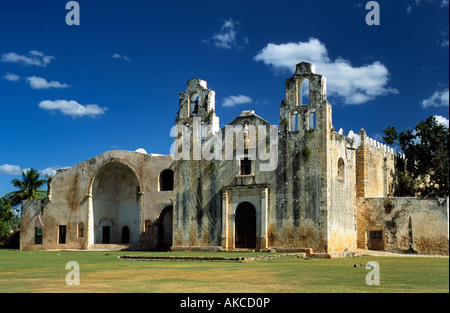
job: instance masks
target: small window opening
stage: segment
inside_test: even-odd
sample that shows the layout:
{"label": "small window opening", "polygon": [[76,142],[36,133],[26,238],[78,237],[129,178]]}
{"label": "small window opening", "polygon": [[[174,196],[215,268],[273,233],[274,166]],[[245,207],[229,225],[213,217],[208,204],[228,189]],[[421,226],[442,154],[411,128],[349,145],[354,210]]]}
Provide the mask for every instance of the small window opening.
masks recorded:
{"label": "small window opening", "polygon": [[78,225],[78,236],[79,238],[83,238],[84,236],[84,223],[82,222],[81,221]]}
{"label": "small window opening", "polygon": [[58,243],[61,244],[66,244],[66,225],[60,225],[59,228],[59,236]]}
{"label": "small window opening", "polygon": [[369,236],[368,249],[371,250],[376,250],[380,251],[383,250],[383,230],[372,230],[370,231],[369,232]]}
{"label": "small window opening", "polygon": [[370,240],[382,240],[383,238],[382,230],[374,230],[376,231],[371,231],[369,232],[370,238]]}
{"label": "small window opening", "polygon": [[246,148],[244,158],[240,160],[240,175],[250,175],[252,172],[252,162],[248,157],[248,151]]}
{"label": "small window opening", "polygon": [[160,191],[169,191],[174,189],[174,173],[172,170],[168,169],[161,172],[160,177],[159,185],[160,187]]}
{"label": "small window opening", "polygon": [[35,244],[37,245],[41,245],[43,242],[43,227],[35,227]]}
{"label": "small window opening", "polygon": [[338,163],[338,179],[341,180],[345,180],[345,164],[342,158],[339,158]]}

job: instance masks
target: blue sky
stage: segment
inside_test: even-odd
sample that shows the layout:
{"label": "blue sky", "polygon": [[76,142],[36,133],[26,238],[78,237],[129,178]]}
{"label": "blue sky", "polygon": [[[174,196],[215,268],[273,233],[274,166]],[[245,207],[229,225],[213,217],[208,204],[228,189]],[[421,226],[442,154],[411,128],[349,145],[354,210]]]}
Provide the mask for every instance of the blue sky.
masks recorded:
{"label": "blue sky", "polygon": [[20,169],[34,168],[52,174],[56,168],[69,167],[109,150],[121,149],[134,151],[139,148],[154,153],[168,154],[173,140],[169,135],[178,109],[178,93],[183,92],[189,79],[198,78],[208,81],[208,87],[216,91],[216,111],[223,127],[242,111],[250,109],[273,124],[279,123],[279,106],[284,97],[284,80],[292,76],[296,63],[307,61],[315,63],[317,72],[326,76],[328,81],[328,100],[333,106],[333,125],[346,133],[364,128],[369,136],[379,140],[388,124],[400,129],[413,128],[419,121],[433,115],[448,126],[449,112],[449,0],[422,0],[378,1],[380,8],[380,26],[366,25],[366,1],[357,0],[333,1],[270,1],[226,0],[206,1],[80,0],[80,25],[67,26],[66,21],[66,0],[0,0],[0,196],[13,190],[10,180],[20,176]]}

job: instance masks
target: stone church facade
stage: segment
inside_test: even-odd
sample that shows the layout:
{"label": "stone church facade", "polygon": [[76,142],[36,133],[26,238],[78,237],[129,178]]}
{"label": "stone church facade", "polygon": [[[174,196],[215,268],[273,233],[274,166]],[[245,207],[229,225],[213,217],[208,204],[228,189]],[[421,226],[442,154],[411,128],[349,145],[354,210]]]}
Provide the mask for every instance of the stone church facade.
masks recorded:
{"label": "stone church facade", "polygon": [[332,123],[332,105],[327,101],[325,77],[316,73],[313,64],[299,63],[292,77],[286,80],[285,98],[280,105],[280,126],[272,125],[252,111],[244,111],[224,128],[220,129],[215,109],[215,92],[208,89],[206,82],[198,79],[189,80],[186,90],[179,94],[179,108],[175,123],[174,154],[164,156],[125,151],[110,151],[65,170],[59,171],[49,184],[48,198],[37,201],[23,201],[22,206],[21,229],[21,250],[73,249],[121,249],[154,250],[169,249],[173,251],[190,250],[209,251],[249,249],[254,250],[303,251],[307,249],[336,257],[354,253],[357,248],[439,254],[448,254],[448,199],[424,200],[412,198],[396,198],[396,159],[401,156],[390,148],[368,138],[363,129],[359,133],[336,131]]}

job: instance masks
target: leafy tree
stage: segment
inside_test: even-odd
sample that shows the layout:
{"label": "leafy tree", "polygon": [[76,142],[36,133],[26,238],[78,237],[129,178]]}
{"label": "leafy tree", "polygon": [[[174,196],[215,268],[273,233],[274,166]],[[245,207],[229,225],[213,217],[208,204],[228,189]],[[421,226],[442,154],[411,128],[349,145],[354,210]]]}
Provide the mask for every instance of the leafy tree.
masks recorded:
{"label": "leafy tree", "polygon": [[22,180],[15,179],[10,182],[19,190],[6,194],[5,197],[9,200],[12,207],[14,207],[20,204],[22,200],[26,200],[41,199],[47,197],[46,191],[39,189],[43,186],[46,185],[48,181],[48,176],[44,179],[40,179],[40,172],[32,168],[24,172],[22,169]]}
{"label": "leafy tree", "polygon": [[10,228],[9,225],[12,220],[13,220],[14,216],[10,203],[5,197],[1,197],[3,198],[0,198],[0,241],[8,236],[10,232]]}
{"label": "leafy tree", "polygon": [[383,138],[384,142],[391,145],[396,143],[405,155],[406,162],[398,161],[398,173],[400,189],[400,196],[443,197],[448,197],[449,179],[449,128],[437,122],[435,117],[431,116],[424,121],[420,121],[413,131],[408,129],[399,133],[396,128],[389,126],[383,131],[385,135]]}

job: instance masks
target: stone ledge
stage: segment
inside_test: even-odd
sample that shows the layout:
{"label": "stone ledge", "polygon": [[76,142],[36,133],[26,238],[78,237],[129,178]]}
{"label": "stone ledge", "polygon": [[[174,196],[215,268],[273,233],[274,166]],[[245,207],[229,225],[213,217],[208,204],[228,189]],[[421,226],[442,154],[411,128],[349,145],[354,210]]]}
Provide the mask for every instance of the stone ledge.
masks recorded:
{"label": "stone ledge", "polygon": [[254,256],[246,257],[232,257],[210,256],[175,256],[171,255],[165,256],[144,256],[132,255],[118,256],[117,259],[119,260],[142,261],[195,261],[224,262],[239,262],[244,263],[263,260],[277,259],[286,257],[305,258],[306,254],[304,253],[284,253],[282,254],[271,254]]}
{"label": "stone ledge", "polygon": [[191,252],[217,252],[221,251],[221,247],[219,246],[172,246],[171,249],[171,251],[176,252],[184,252],[182,251]]}
{"label": "stone ledge", "polygon": [[88,250],[93,251],[132,251],[139,250],[139,245],[137,244],[94,244],[89,246]]}

